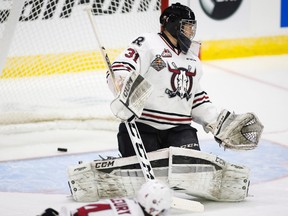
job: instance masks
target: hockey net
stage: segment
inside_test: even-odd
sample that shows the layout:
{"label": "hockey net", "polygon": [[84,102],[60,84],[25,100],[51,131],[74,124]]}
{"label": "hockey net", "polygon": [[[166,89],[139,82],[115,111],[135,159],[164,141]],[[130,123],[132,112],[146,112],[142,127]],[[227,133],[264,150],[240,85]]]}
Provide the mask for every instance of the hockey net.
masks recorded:
{"label": "hockey net", "polygon": [[0,84],[1,88],[0,95],[0,133],[15,133],[39,130],[66,128],[73,129],[81,128],[110,130],[116,128],[117,120],[110,111],[110,103],[113,97],[107,86],[105,78],[106,69],[85,9],[90,8],[99,31],[99,37],[109,56],[112,61],[129,43],[132,39],[144,32],[159,32],[159,18],[161,10],[161,0],[143,0],[139,1],[129,0],[111,0],[107,1],[83,0],[0,0]]}

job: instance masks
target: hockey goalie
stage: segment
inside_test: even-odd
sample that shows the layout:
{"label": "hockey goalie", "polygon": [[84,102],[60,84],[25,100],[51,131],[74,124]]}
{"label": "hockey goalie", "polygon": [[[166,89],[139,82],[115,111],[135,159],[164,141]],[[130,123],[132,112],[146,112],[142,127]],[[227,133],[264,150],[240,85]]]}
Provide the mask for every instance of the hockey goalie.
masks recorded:
{"label": "hockey goalie", "polygon": [[196,32],[197,22],[193,11],[188,7],[176,2],[164,10],[160,17],[160,23],[163,30],[159,33],[146,33],[136,38],[129,45],[116,59],[107,75],[108,86],[116,97],[111,103],[111,109],[115,116],[121,120],[117,136],[118,140],[118,149],[123,157],[134,156],[135,152],[125,125],[124,121],[130,121],[134,118],[146,150],[148,152],[170,147],[170,146],[200,150],[199,141],[197,135],[197,131],[190,123],[201,124],[206,132],[211,132],[219,144],[225,148],[236,150],[250,150],[256,148],[263,130],[263,126],[257,116],[251,112],[236,114],[225,109],[219,111],[211,102],[207,93],[200,85],[201,78],[203,73],[201,63],[197,55],[199,50],[200,44],[192,40]]}
{"label": "hockey goalie", "polygon": [[132,197],[145,181],[145,177],[138,161],[132,139],[126,123],[134,122],[142,139],[155,175],[157,179],[167,183],[169,187],[180,192],[194,196],[216,201],[242,201],[247,197],[249,186],[249,168],[241,165],[232,164],[214,155],[201,152],[196,129],[191,126],[192,121],[202,125],[206,132],[211,132],[218,143],[225,148],[236,150],[250,150],[256,148],[263,130],[263,126],[256,115],[250,112],[242,114],[236,114],[225,109],[219,112],[211,102],[207,93],[201,88],[200,81],[203,72],[200,63],[195,46],[199,48],[199,44],[192,40],[196,31],[196,21],[194,13],[189,7],[176,3],[164,10],[160,17],[162,29],[160,33],[151,33],[140,35],[117,57],[107,75],[107,82],[115,97],[111,104],[111,109],[115,116],[122,120],[117,134],[119,151],[123,157],[105,160],[100,160],[69,167],[68,172],[69,183],[74,200],[88,202],[106,198],[123,196]]}

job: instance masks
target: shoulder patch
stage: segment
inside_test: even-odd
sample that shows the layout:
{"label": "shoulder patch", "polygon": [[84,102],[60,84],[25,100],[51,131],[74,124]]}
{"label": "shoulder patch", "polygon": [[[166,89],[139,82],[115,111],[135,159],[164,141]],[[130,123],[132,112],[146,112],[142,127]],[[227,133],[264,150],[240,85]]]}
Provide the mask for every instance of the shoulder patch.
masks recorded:
{"label": "shoulder patch", "polygon": [[152,66],[155,70],[159,71],[166,67],[166,64],[161,57],[161,55],[156,55],[156,57],[151,63],[151,68]]}
{"label": "shoulder patch", "polygon": [[163,57],[172,57],[172,53],[168,50],[170,49],[164,49],[164,50],[161,55]]}

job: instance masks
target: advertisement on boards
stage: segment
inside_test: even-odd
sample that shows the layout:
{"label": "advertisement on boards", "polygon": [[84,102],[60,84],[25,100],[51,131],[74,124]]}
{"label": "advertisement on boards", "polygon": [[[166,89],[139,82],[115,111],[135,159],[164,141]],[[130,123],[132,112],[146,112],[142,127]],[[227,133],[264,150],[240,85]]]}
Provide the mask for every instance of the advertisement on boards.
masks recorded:
{"label": "advertisement on boards", "polygon": [[283,27],[288,27],[288,0],[281,0],[281,22],[280,26]]}
{"label": "advertisement on boards", "polygon": [[[251,1],[243,0],[189,0],[187,1],[181,1],[182,4],[185,4],[191,8],[195,14],[197,21],[197,30],[196,39],[206,40],[232,38],[243,37],[247,36],[250,27],[249,23],[250,17],[250,13]],[[179,2],[179,0],[172,0],[171,3]]]}

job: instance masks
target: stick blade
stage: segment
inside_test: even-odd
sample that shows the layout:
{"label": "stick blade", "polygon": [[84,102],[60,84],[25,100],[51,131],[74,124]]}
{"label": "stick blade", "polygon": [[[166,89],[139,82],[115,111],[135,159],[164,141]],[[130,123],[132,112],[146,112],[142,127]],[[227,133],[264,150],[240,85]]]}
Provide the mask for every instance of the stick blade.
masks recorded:
{"label": "stick blade", "polygon": [[193,212],[204,212],[204,205],[201,203],[197,201],[194,201],[181,198],[175,197],[173,197],[172,202],[172,203],[171,207],[174,208],[178,209],[185,210]]}

